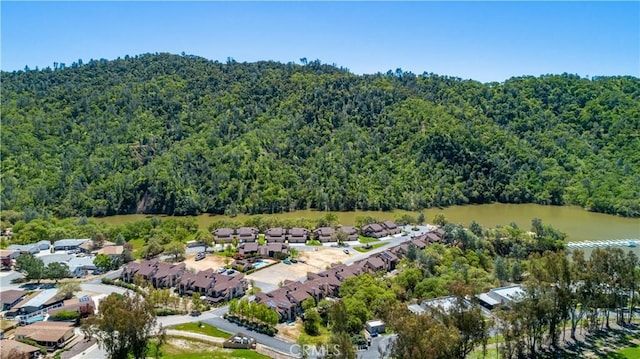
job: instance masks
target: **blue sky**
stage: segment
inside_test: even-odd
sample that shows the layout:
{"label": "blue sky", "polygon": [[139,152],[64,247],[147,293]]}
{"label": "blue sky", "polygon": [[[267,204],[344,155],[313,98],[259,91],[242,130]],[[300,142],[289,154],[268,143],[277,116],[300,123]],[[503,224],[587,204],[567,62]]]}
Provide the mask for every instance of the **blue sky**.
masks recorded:
{"label": "blue sky", "polygon": [[430,72],[484,81],[502,81],[514,76],[569,72],[580,75],[629,75],[640,77],[640,3],[556,2],[198,2],[11,2],[1,1],[1,70],[7,71],[50,66],[55,62],[71,63],[80,59],[109,59],[151,52],[185,53],[222,61],[232,56],[238,62],[265,60],[300,63],[300,58],[315,59],[345,67],[358,74],[384,72],[398,68],[416,73]]}

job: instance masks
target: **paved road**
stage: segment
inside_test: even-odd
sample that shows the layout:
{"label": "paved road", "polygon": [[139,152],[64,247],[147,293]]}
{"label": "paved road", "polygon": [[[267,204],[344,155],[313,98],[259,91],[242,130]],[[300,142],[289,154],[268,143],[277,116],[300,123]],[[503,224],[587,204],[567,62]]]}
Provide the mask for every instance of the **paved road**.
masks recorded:
{"label": "paved road", "polygon": [[[257,342],[263,345],[282,353],[286,355],[290,355],[290,353],[295,352],[295,348],[291,348],[295,343],[285,341],[281,339],[251,331],[244,327],[239,326],[224,319],[222,317],[228,310],[228,305],[210,312],[207,316],[203,315],[204,318],[197,318],[222,330],[233,334],[238,332],[242,332],[256,339]],[[190,321],[194,321],[192,317]]]}

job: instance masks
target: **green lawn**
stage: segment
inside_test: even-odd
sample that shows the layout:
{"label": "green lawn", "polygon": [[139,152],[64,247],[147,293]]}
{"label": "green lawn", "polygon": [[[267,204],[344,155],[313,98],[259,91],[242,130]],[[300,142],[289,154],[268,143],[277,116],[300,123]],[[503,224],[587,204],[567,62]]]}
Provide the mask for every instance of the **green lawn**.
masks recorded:
{"label": "green lawn", "polygon": [[0,329],[3,330],[4,330],[8,328],[14,327],[17,325],[17,321],[7,320],[1,319],[0,322]]}
{"label": "green lawn", "polygon": [[353,249],[359,252],[364,253],[377,248],[384,246],[387,243],[374,243],[376,244],[372,244],[370,247],[366,248],[362,246],[360,247],[354,247]]}
{"label": "green lawn", "polygon": [[[200,341],[196,339],[181,337],[175,337],[169,336],[167,342],[161,347],[161,358],[166,359],[243,359],[268,359],[269,357],[251,350],[239,349],[225,349],[207,342]],[[150,344],[147,357],[154,357],[156,353],[154,344]],[[172,341],[172,338],[181,340],[179,345]]]}
{"label": "green lawn", "polygon": [[378,242],[379,240],[380,239],[369,237],[367,237],[360,235],[358,237],[360,243],[367,244],[365,243]]}
{"label": "green lawn", "polygon": [[133,248],[132,252],[135,258],[140,258],[141,251],[145,244],[144,239],[134,239],[136,240],[131,240],[127,243],[132,244]]}
{"label": "green lawn", "polygon": [[257,240],[258,244],[262,245],[266,244],[265,235],[263,234],[259,234]]}
{"label": "green lawn", "polygon": [[171,329],[180,330],[208,335],[213,337],[217,337],[226,339],[232,336],[232,334],[221,330],[211,325],[205,323],[191,322],[177,325],[170,327]]}
{"label": "green lawn", "polygon": [[217,350],[182,353],[162,353],[162,359],[267,359],[271,358],[251,350],[237,349],[229,351],[221,349]]}
{"label": "green lawn", "polygon": [[640,346],[636,346],[634,347],[630,347],[622,349],[617,353],[623,355],[627,358],[631,358],[635,359],[636,358],[640,358]]}
{"label": "green lawn", "polygon": [[320,334],[317,336],[311,336],[305,333],[303,329],[301,324],[296,324],[300,326],[300,334],[297,341],[298,344],[309,344],[316,345],[322,343],[328,343],[330,337],[330,333],[328,329],[324,326],[319,327]]}
{"label": "green lawn", "polygon": [[494,348],[487,348],[486,355],[487,356],[483,356],[483,351],[481,348],[474,351],[469,354],[468,357],[470,359],[494,358],[495,358],[499,357],[498,356],[497,350],[494,346]]}
{"label": "green lawn", "polygon": [[322,243],[320,241],[316,240],[308,240],[306,244],[310,246],[322,246]]}

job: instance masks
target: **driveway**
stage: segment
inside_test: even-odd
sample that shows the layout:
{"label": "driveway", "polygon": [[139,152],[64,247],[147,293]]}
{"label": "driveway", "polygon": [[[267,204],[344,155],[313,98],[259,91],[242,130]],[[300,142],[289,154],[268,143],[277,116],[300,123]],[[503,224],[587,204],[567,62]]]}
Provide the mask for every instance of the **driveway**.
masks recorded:
{"label": "driveway", "polygon": [[6,290],[15,289],[19,289],[20,283],[12,283],[13,280],[25,277],[20,273],[12,270],[8,271],[0,272],[0,288],[2,291]]}
{"label": "driveway", "polygon": [[256,339],[257,342],[265,346],[273,349],[287,356],[296,357],[290,355],[293,343],[287,342],[283,340],[248,330],[247,328],[236,325],[222,318],[222,316],[228,312],[228,305],[220,308],[204,313],[197,317],[193,317],[189,315],[176,316],[158,317],[158,323],[166,327],[184,323],[201,321],[214,326],[222,330],[233,334],[242,332]]}

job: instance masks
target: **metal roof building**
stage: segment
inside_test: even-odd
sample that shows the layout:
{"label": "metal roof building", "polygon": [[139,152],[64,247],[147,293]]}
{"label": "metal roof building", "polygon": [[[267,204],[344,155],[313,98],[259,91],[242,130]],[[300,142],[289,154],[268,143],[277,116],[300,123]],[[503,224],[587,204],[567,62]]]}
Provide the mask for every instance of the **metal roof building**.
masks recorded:
{"label": "metal roof building", "polygon": [[47,289],[43,290],[39,293],[25,302],[20,304],[18,309],[22,312],[31,312],[42,308],[55,297],[57,293],[57,289],[53,288],[51,289]]}
{"label": "metal roof building", "polygon": [[75,249],[77,248],[82,244],[90,240],[90,239],[86,238],[88,239],[64,239],[56,241],[53,245],[54,250],[66,250]]}

